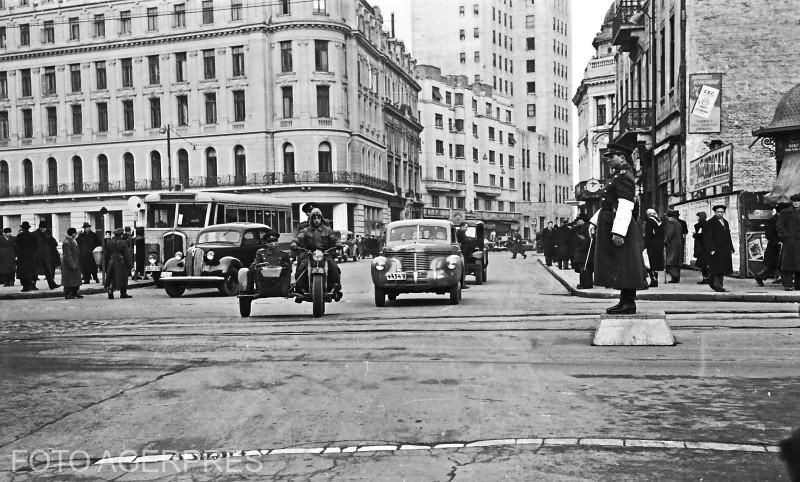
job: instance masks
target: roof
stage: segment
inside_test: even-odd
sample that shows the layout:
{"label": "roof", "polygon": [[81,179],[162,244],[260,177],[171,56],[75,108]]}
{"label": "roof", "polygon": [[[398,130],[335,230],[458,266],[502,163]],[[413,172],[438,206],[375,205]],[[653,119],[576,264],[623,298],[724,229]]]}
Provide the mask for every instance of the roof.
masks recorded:
{"label": "roof", "polygon": [[775,111],[773,119],[769,126],[753,132],[755,136],[767,136],[781,132],[795,130],[800,130],[800,83],[788,91],[780,100]]}
{"label": "roof", "polygon": [[428,225],[449,227],[454,224],[448,220],[436,219],[412,219],[410,220],[406,220],[394,221],[390,223],[387,227],[407,226],[423,224]]}
{"label": "roof", "polygon": [[225,203],[250,204],[253,205],[270,205],[289,206],[292,204],[285,200],[276,198],[269,194],[240,194],[224,192],[202,191],[164,191],[147,194],[144,199],[145,203],[164,202],[206,202],[215,201]]}

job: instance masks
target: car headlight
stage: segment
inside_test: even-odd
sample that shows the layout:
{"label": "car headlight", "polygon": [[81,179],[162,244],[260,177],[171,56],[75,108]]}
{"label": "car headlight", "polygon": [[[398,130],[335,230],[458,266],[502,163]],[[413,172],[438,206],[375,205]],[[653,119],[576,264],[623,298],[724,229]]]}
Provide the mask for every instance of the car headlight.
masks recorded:
{"label": "car headlight", "polygon": [[174,256],[175,258],[175,259],[179,260],[183,259],[183,253],[180,251],[176,251]]}
{"label": "car headlight", "polygon": [[386,268],[387,262],[387,258],[386,258],[382,256],[377,256],[373,261],[373,265],[376,270],[381,271],[385,270]]}
{"label": "car headlight", "polygon": [[317,262],[321,262],[323,260],[324,256],[323,252],[320,250],[315,250],[312,255],[312,257],[313,261]]}
{"label": "car headlight", "polygon": [[157,257],[153,254],[151,254],[148,258],[149,263],[154,264],[157,262]]}
{"label": "car headlight", "polygon": [[460,258],[460,257],[455,255],[451,255],[446,258],[446,264],[447,268],[452,270],[456,268],[457,265]]}
{"label": "car headlight", "polygon": [[213,261],[215,254],[213,250],[211,250],[206,253],[206,259],[210,261]]}

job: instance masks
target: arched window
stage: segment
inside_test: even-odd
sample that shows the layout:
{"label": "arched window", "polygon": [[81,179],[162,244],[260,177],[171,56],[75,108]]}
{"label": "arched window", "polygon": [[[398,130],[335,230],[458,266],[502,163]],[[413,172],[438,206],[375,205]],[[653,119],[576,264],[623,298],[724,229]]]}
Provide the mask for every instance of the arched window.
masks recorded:
{"label": "arched window", "polygon": [[189,186],[189,167],[188,152],[184,149],[179,149],[178,154],[178,182],[185,188]]}
{"label": "arched window", "polygon": [[98,157],[98,186],[100,192],[109,192],[109,181],[108,160],[106,155],[100,154]]}
{"label": "arched window", "polygon": [[33,170],[32,163],[30,159],[24,159],[22,165],[23,165],[24,183],[24,189],[25,195],[33,195]]}
{"label": "arched window", "polygon": [[48,175],[47,192],[49,194],[58,194],[58,170],[57,161],[51,157],[47,159],[47,171]]}
{"label": "arched window", "polygon": [[128,152],[123,155],[124,167],[124,174],[125,190],[135,190],[136,186],[134,158],[132,154]]}
{"label": "arched window", "polygon": [[319,181],[325,183],[329,183],[333,182],[332,168],[331,145],[327,142],[323,142],[319,145],[318,154],[319,176],[320,176]]}
{"label": "arched window", "polygon": [[151,189],[155,190],[159,190],[163,189],[162,183],[161,170],[161,157],[159,151],[152,151],[150,154],[151,182]]}
{"label": "arched window", "polygon": [[10,179],[8,163],[4,160],[0,162],[0,196],[8,196],[10,193]]}
{"label": "arched window", "polygon": [[243,146],[239,145],[234,147],[235,177],[235,185],[244,185],[246,181],[247,174],[245,150]]}
{"label": "arched window", "polygon": [[72,158],[73,180],[73,189],[75,193],[80,193],[84,191],[83,186],[83,173],[82,160],[79,156],[75,156]]}
{"label": "arched window", "polygon": [[217,160],[216,149],[209,147],[206,151],[206,187],[213,187],[218,185],[217,177]]}
{"label": "arched window", "polygon": [[287,143],[283,145],[283,163],[284,179],[284,183],[292,183],[296,182],[295,175],[295,156],[293,144]]}

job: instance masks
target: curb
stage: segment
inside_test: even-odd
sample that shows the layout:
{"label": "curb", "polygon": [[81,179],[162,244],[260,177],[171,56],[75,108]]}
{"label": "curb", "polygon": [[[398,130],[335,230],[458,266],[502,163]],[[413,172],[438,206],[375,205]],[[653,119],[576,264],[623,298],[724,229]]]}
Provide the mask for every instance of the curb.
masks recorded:
{"label": "curb", "polygon": [[[795,303],[800,302],[800,295],[784,296],[772,294],[748,294],[726,293],[682,293],[678,292],[668,293],[656,293],[649,290],[637,292],[636,300],[649,301],[714,301],[768,303]],[[569,295],[583,298],[604,299],[617,299],[618,295],[613,293],[595,292],[578,290],[551,268],[546,266],[539,258],[538,263],[545,269],[568,291]]]}
{"label": "curb", "polygon": [[[52,290],[43,290],[32,292],[23,292],[19,291],[15,293],[0,294],[0,300],[40,299],[47,298],[63,298],[65,293],[59,288]],[[107,292],[106,288],[99,286],[92,286],[94,287],[81,288],[80,293],[82,295],[87,295],[102,294]],[[150,287],[156,284],[152,281],[130,284],[129,283],[128,290],[144,287]]]}

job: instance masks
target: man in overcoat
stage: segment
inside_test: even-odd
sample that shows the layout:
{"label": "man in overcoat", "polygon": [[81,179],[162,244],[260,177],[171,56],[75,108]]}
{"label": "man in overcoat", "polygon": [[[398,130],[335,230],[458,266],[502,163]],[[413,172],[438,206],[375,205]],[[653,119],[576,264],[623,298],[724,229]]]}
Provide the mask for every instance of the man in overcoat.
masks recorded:
{"label": "man in overcoat", "polygon": [[14,242],[15,240],[11,233],[11,228],[4,228],[1,236],[0,234],[0,282],[5,286],[9,287],[14,285],[14,281],[16,269],[16,255]]}
{"label": "man in overcoat", "polygon": [[727,208],[725,205],[714,205],[713,210],[715,216],[706,223],[705,232],[706,249],[709,254],[710,286],[714,291],[725,292],[724,285],[724,275],[732,273],[732,260],[731,256],[735,251],[732,243],[729,224],[724,218]]}
{"label": "man in overcoat", "polygon": [[589,289],[593,288],[593,259],[589,258],[591,250],[592,240],[586,216],[580,215],[575,219],[575,227],[573,230],[574,247],[573,258],[573,268],[579,275],[579,280],[578,289]]}
{"label": "man in overcoat", "polygon": [[707,214],[704,212],[698,212],[697,215],[698,222],[694,226],[694,231],[693,236],[694,240],[693,255],[696,259],[695,266],[701,270],[702,278],[697,284],[708,284],[710,281],[710,274],[708,266],[708,253],[706,247],[705,237],[704,233],[707,220]]}
{"label": "man in overcoat", "polygon": [[54,278],[56,265],[58,264],[58,253],[57,249],[58,243],[47,228],[47,225],[43,220],[34,234],[38,240],[37,249],[35,257],[35,265],[34,286],[38,279],[38,275],[44,275],[50,289],[57,289],[60,285],[56,283]]}
{"label": "man in overcoat", "polygon": [[38,239],[34,234],[29,231],[31,226],[28,221],[23,221],[20,227],[20,231],[15,240],[15,247],[17,255],[17,276],[21,283],[23,292],[39,289],[35,287],[36,274],[36,253],[38,249]]}
{"label": "man in overcoat", "polygon": [[664,258],[664,235],[662,223],[655,209],[651,208],[647,210],[647,218],[645,222],[645,228],[644,241],[649,263],[650,287],[658,287],[658,272],[665,269]]}
{"label": "man in overcoat", "polygon": [[765,222],[765,236],[767,239],[767,246],[764,252],[761,270],[753,275],[758,286],[764,287],[764,280],[771,277],[776,277],[779,270],[779,261],[781,250],[781,240],[777,231],[777,223],[779,216],[779,212],[789,206],[780,203],[773,211],[772,216]]}
{"label": "man in overcoat", "polygon": [[98,269],[93,255],[94,249],[101,245],[100,240],[96,233],[92,231],[90,223],[84,222],[82,226],[82,232],[77,236],[76,241],[78,245],[80,253],[79,258],[80,264],[80,268],[82,275],[84,284],[88,284],[92,279],[99,284],[98,273]]}
{"label": "man in overcoat", "polygon": [[796,290],[800,290],[800,194],[793,194],[790,199],[792,206],[782,210],[778,218],[776,228],[779,236],[782,242],[783,250],[781,262],[781,270],[784,289],[788,291]]}
{"label": "man in overcoat", "polygon": [[81,282],[81,275],[79,257],[80,259],[80,250],[76,240],[77,231],[74,227],[70,227],[62,243],[62,260],[61,281],[66,299],[73,299],[84,297],[78,293]]}
{"label": "man in overcoat", "polygon": [[123,228],[116,228],[114,232],[114,237],[106,243],[105,263],[106,271],[105,286],[107,290],[109,299],[114,299],[114,290],[120,290],[120,298],[132,298],[127,293],[128,279],[133,263],[128,241],[123,235],[124,231]]}
{"label": "man in overcoat", "polygon": [[682,257],[683,253],[683,241],[682,226],[677,217],[677,211],[671,210],[667,212],[667,220],[664,224],[664,237],[665,259],[666,271],[670,277],[668,283],[680,283]]}
{"label": "man in overcoat", "polygon": [[552,266],[552,262],[555,256],[555,232],[552,222],[548,222],[547,226],[542,231],[541,237],[543,253],[545,257],[546,266]]}
{"label": "man in overcoat", "polygon": [[626,146],[614,143],[609,143],[604,157],[612,175],[602,193],[601,209],[596,212],[591,222],[596,228],[596,244],[594,270],[596,285],[620,290],[620,300],[618,304],[605,310],[610,314],[632,314],[636,312],[636,291],[647,289],[649,284],[642,254],[643,248],[642,234],[638,224],[633,218],[635,194],[635,178],[630,165],[632,150]]}
{"label": "man in overcoat", "polygon": [[569,248],[569,243],[571,234],[571,230],[568,224],[568,220],[565,218],[561,218],[561,226],[556,229],[557,251],[557,258],[559,269],[568,269],[571,255]]}

